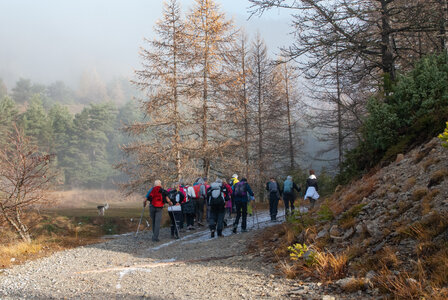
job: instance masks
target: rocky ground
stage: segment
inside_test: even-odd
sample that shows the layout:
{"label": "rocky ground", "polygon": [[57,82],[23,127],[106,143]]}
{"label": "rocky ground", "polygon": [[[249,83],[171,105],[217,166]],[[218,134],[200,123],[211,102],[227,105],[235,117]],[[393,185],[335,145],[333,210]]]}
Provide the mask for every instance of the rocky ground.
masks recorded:
{"label": "rocky ground", "polygon": [[57,253],[51,256],[5,270],[0,275],[0,299],[113,299],[283,299],[287,298],[304,299],[333,299],[350,298],[357,299],[364,298],[357,294],[353,295],[335,296],[336,291],[319,283],[294,281],[286,279],[279,275],[273,265],[264,261],[259,254],[246,254],[247,244],[256,232],[271,224],[266,213],[259,216],[259,226],[250,219],[249,232],[232,234],[229,227],[224,232],[225,237],[211,239],[208,231],[204,228],[183,234],[180,240],[170,240],[168,227],[162,230],[159,243],[151,242],[151,232],[145,231],[135,238],[133,234],[118,236],[103,243],[73,249]]}

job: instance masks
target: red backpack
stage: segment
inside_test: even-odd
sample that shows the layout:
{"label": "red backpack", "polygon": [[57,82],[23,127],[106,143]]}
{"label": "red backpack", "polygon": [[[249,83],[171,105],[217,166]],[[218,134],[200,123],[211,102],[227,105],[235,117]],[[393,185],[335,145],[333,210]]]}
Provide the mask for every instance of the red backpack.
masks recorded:
{"label": "red backpack", "polygon": [[201,194],[200,196],[200,188],[202,184],[196,184],[198,185],[194,185],[193,187],[195,195],[195,198],[200,198]]}

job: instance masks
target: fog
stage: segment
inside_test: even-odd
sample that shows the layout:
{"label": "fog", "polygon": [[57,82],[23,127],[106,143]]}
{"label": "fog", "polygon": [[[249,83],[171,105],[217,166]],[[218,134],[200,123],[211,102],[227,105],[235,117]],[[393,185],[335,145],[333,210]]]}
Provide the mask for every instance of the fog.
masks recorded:
{"label": "fog", "polygon": [[[162,16],[162,1],[152,0],[1,0],[0,37],[2,44],[0,48],[0,76],[10,90],[19,78],[28,78],[35,82],[46,84],[59,80],[64,81],[73,88],[77,88],[82,72],[96,71],[105,82],[117,77],[131,78],[134,69],[139,68],[140,62],[138,54],[139,47],[144,46],[143,38],[153,38],[153,27],[157,19]],[[248,21],[250,2],[241,0],[221,0],[221,6],[228,18],[233,18],[237,26],[243,27],[250,36],[254,36],[257,31],[263,36],[272,54],[278,53],[278,47],[290,44],[292,39],[288,32],[292,31],[289,26],[290,18],[286,11],[272,10],[260,17],[254,16]],[[193,0],[180,0],[183,12],[191,7]]]}

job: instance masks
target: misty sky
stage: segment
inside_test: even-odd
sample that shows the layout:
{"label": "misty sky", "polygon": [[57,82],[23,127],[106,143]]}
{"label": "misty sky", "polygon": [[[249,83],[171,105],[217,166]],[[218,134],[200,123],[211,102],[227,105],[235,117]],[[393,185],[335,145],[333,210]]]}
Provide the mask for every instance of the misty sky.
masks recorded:
{"label": "misty sky", "polygon": [[[105,81],[121,76],[131,77],[134,69],[139,68],[140,61],[138,55],[139,47],[144,46],[143,37],[151,38],[153,34],[152,29],[157,19],[161,17],[163,1],[159,0],[0,0],[0,41],[0,75],[10,90],[20,77],[29,78],[34,82],[47,84],[57,80],[63,80],[73,87],[77,87],[80,76],[83,71],[96,70]],[[264,38],[272,54],[278,52],[277,48],[291,43],[292,37],[288,33],[292,30],[289,26],[290,18],[286,11],[273,10],[259,18],[255,16],[247,22],[249,2],[245,0],[220,0],[221,6],[229,18],[234,18],[236,25],[244,27],[246,32],[252,37],[258,30]],[[183,12],[191,7],[192,0],[180,0]]]}

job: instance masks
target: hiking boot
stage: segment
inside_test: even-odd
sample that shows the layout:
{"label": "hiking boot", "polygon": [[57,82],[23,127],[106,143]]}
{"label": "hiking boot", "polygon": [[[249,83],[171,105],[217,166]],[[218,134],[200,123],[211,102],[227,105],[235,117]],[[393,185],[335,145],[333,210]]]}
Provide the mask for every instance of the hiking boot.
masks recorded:
{"label": "hiking boot", "polygon": [[237,226],[234,226],[232,231],[235,235],[237,232]]}
{"label": "hiking boot", "polygon": [[211,231],[211,238],[214,238],[215,236],[215,231]]}
{"label": "hiking boot", "polygon": [[218,237],[223,237],[222,231],[218,231]]}

